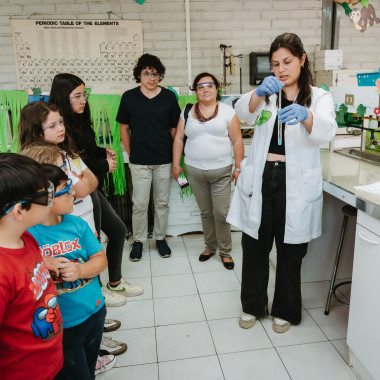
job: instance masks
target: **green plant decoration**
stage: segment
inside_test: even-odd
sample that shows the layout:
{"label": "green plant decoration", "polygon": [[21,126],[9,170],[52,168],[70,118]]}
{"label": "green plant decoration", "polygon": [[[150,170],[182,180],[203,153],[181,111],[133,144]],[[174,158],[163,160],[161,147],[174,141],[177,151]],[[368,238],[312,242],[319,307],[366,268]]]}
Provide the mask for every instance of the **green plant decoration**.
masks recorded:
{"label": "green plant decoration", "polygon": [[348,107],[344,104],[342,103],[339,107],[339,112],[344,114],[345,113],[348,111]]}
{"label": "green plant decoration", "polygon": [[10,151],[14,153],[18,151],[19,129],[20,114],[22,109],[28,102],[28,93],[23,91],[16,91],[0,90],[0,106],[1,104],[0,113],[0,152],[5,152]]}
{"label": "green plant decoration", "polygon": [[364,105],[360,104],[357,108],[357,117],[363,117],[365,115],[366,111],[366,107]]}
{"label": "green plant decoration", "polygon": [[369,5],[369,0],[361,0],[361,5],[366,7],[367,9]]}
{"label": "green plant decoration", "polygon": [[41,96],[42,91],[41,90],[40,88],[36,87],[34,88],[32,88],[33,96],[37,96],[35,97]]}

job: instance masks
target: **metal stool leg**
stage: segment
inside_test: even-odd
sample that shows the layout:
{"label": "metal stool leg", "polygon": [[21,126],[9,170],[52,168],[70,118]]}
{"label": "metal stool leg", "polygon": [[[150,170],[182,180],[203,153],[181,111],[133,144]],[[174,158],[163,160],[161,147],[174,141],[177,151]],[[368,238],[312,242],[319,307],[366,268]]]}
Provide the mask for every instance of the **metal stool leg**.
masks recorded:
{"label": "metal stool leg", "polygon": [[343,223],[339,240],[335,263],[332,276],[330,283],[330,286],[324,313],[326,315],[328,315],[330,310],[331,298],[334,293],[334,287],[336,276],[337,271],[341,253],[343,242],[347,224],[348,219],[348,215],[344,215]]}

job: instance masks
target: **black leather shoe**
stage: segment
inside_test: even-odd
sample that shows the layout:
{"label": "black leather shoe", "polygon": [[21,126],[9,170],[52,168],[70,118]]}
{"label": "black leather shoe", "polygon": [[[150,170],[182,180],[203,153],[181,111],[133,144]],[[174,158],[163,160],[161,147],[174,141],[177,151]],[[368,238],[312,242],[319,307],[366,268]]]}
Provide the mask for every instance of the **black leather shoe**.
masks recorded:
{"label": "black leather shoe", "polygon": [[211,253],[208,255],[204,254],[204,252],[208,252],[209,251],[204,251],[199,257],[199,261],[202,262],[204,262],[210,259],[210,257],[211,257],[215,254],[211,254]]}
{"label": "black leather shoe", "polygon": [[226,269],[231,270],[234,268],[234,264],[233,260],[232,262],[225,262],[223,258],[222,259],[223,264]]}

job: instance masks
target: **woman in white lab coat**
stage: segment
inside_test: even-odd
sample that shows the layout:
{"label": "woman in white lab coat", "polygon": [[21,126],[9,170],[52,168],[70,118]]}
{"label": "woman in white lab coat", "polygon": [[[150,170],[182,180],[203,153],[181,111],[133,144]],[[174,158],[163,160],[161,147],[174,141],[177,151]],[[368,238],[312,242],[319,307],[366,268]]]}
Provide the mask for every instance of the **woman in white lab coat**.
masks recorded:
{"label": "woman in white lab coat", "polygon": [[[256,90],[244,95],[237,103],[235,109],[238,116],[249,123],[255,124],[255,130],[251,149],[248,156],[241,164],[241,174],[237,183],[227,220],[243,231],[242,239],[243,257],[241,299],[243,311],[238,324],[244,329],[254,326],[257,317],[262,317],[268,314],[268,302],[267,289],[269,274],[269,254],[275,239],[277,254],[276,283],[271,314],[274,318],[273,323],[273,330],[277,332],[286,332],[291,324],[298,325],[301,320],[301,300],[300,277],[302,259],[306,255],[308,242],[321,235],[322,191],[322,173],[320,165],[320,145],[333,139],[337,129],[333,101],[331,95],[322,89],[311,86],[312,80],[308,58],[299,37],[291,33],[286,33],[277,37],[271,45],[269,57],[275,76],[267,77]],[[282,126],[278,134],[278,122]]]}

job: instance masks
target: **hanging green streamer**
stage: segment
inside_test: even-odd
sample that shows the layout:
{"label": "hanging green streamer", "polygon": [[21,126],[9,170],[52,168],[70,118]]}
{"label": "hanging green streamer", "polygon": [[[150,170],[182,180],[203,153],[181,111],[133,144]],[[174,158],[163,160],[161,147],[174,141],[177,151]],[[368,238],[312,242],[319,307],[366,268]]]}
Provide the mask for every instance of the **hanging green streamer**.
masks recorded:
{"label": "hanging green streamer", "polygon": [[13,152],[17,152],[18,148],[19,133],[19,129],[18,127],[20,119],[20,115],[22,108],[28,103],[28,96],[27,92],[21,91],[0,90],[0,106],[1,104],[0,113],[0,152],[5,152],[9,151]]}
{"label": "hanging green streamer", "polygon": [[[120,129],[119,125],[116,121],[117,112],[120,104],[121,97],[118,95],[99,95],[91,94],[88,100],[91,111],[92,122],[97,144],[111,149],[116,152],[116,159],[119,164],[117,166],[115,171],[112,176],[115,191],[114,192],[115,195],[123,195],[126,190],[126,182],[124,166],[124,161],[120,141]],[[109,189],[107,182],[105,188]],[[102,140],[101,142],[100,136],[102,136]]]}

